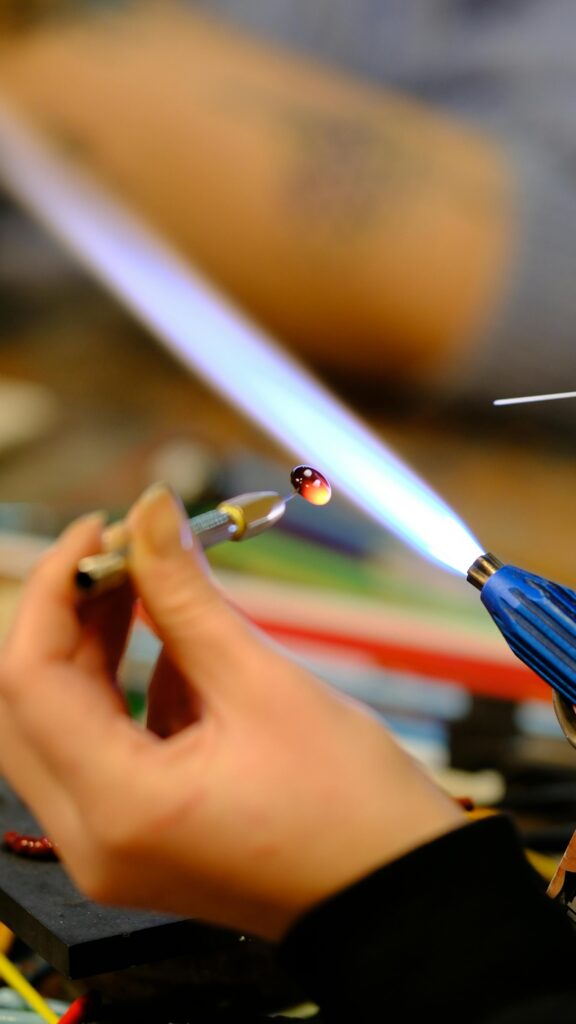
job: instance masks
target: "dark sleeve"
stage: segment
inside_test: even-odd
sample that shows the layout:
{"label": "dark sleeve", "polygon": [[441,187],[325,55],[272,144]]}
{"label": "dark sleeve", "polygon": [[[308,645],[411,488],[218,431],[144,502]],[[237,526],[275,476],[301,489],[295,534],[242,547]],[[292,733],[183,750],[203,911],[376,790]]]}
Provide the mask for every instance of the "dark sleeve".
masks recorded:
{"label": "dark sleeve", "polygon": [[279,950],[282,961],[322,1009],[325,1021],[361,1024],[368,1021],[437,1019],[445,1022],[479,1021],[495,1024],[548,1024],[552,1021],[576,1020],[576,935],[563,912],[545,895],[543,882],[527,861],[511,821],[498,815],[470,824],[411,852],[341,892],[306,914],[287,934]]}

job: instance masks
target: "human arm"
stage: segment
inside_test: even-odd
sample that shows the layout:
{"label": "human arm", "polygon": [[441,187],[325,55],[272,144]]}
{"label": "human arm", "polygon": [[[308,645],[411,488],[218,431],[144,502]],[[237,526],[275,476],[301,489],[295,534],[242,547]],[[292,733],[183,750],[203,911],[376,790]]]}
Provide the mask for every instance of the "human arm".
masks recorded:
{"label": "human arm", "polygon": [[480,337],[485,322],[499,302],[516,230],[510,166],[501,149],[486,137],[386,89],[369,86],[250,39],[200,15],[165,5],[140,5],[128,12],[51,25],[4,42],[0,54],[0,87],[61,144],[146,215],[225,288],[278,333],[315,359],[335,367],[419,377],[451,365],[454,355]]}

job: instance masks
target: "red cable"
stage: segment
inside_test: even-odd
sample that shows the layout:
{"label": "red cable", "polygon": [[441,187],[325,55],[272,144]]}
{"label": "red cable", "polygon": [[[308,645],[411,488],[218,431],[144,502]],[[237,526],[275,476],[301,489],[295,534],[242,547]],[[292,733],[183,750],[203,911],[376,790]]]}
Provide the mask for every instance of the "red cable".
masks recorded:
{"label": "red cable", "polygon": [[58,1024],[85,1024],[89,1020],[93,1018],[87,1014],[91,1014],[94,1008],[94,998],[89,992],[76,999],[60,1019]]}

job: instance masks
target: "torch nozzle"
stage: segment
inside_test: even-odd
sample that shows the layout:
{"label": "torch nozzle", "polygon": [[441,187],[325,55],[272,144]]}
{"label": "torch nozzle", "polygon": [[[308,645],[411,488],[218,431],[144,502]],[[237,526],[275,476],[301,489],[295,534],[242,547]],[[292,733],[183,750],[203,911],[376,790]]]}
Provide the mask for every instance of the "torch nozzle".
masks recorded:
{"label": "torch nozzle", "polygon": [[477,558],[468,571],[466,580],[481,591],[488,580],[498,569],[502,568],[503,564],[497,557],[488,552]]}

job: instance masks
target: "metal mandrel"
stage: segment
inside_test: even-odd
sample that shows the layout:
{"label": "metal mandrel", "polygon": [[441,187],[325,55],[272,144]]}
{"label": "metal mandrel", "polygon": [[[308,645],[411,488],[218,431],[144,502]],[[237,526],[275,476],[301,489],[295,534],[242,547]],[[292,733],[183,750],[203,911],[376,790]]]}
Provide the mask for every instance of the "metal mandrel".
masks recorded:
{"label": "metal mandrel", "polygon": [[[275,525],[284,515],[287,500],[275,491],[259,491],[246,493],[223,501],[214,509],[189,519],[190,528],[205,549],[228,540],[241,541],[253,537]],[[125,549],[84,557],[78,564],[75,577],[76,586],[80,592],[90,596],[96,596],[122,584],[129,572],[129,550]]]}

